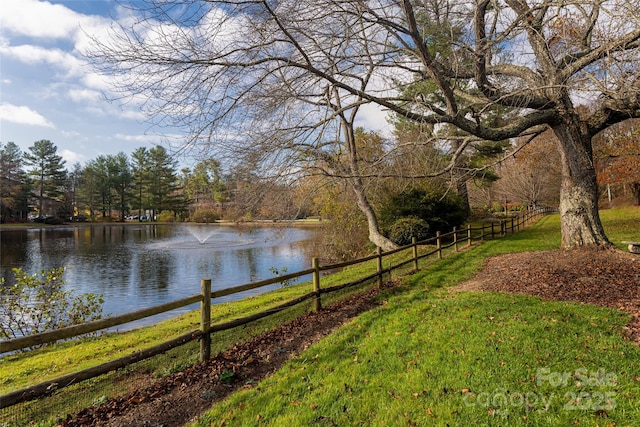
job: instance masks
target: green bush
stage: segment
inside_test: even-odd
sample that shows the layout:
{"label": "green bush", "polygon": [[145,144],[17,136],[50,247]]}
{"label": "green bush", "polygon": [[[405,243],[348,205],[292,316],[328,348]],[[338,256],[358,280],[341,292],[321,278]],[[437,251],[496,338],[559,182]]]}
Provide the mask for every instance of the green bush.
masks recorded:
{"label": "green bush", "polygon": [[[62,328],[71,325],[78,324],[101,318],[103,299],[102,295],[87,293],[77,296],[71,291],[62,289],[65,282],[62,278],[65,268],[54,268],[48,271],[42,270],[38,274],[29,275],[20,268],[14,268],[15,284],[3,288],[3,301],[0,307],[0,339],[10,339]],[[4,279],[0,279],[0,285],[4,284]]]}
{"label": "green bush", "polygon": [[408,217],[406,218],[402,218],[396,221],[391,227],[389,234],[390,239],[397,244],[402,246],[410,244],[413,236],[419,241],[429,238],[429,226],[427,222],[422,219],[413,217]]}
{"label": "green bush", "polygon": [[194,212],[191,216],[191,222],[202,223],[211,223],[216,221],[220,219],[219,214],[213,209],[199,209]]}
{"label": "green bush", "polygon": [[177,220],[173,211],[163,211],[156,216],[158,222],[174,222]]}
{"label": "green bush", "polygon": [[449,232],[455,227],[460,227],[467,219],[469,214],[462,198],[455,194],[433,191],[429,192],[421,189],[414,189],[391,196],[380,212],[380,219],[385,229],[389,230],[394,223],[400,219],[410,217],[423,219],[428,225],[430,235],[434,236],[437,231],[443,232]]}

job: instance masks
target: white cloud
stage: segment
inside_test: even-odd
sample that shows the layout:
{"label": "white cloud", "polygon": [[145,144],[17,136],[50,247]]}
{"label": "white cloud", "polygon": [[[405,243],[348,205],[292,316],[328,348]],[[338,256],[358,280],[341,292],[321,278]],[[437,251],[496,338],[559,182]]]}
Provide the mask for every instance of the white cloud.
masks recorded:
{"label": "white cloud", "polygon": [[75,131],[66,131],[62,130],[61,133],[64,137],[69,138],[76,138],[81,137],[81,134],[79,132]]}
{"label": "white cloud", "polygon": [[93,103],[100,100],[101,96],[100,92],[88,89],[70,89],[67,93],[68,98],[75,102],[88,102]]}
{"label": "white cloud", "polygon": [[[0,19],[0,53],[3,57],[10,58],[28,65],[47,64],[61,71],[64,78],[81,78],[82,82],[96,89],[106,89],[105,83],[96,85],[99,78],[90,79],[87,75],[87,60],[81,55],[92,42],[92,37],[100,38],[106,35],[112,21],[104,17],[79,14],[61,5],[54,5],[46,1],[26,0],[2,0]],[[14,44],[12,35],[29,41],[22,44]],[[72,50],[59,43],[71,43]]]}
{"label": "white cloud", "polygon": [[51,128],[55,128],[54,124],[41,115],[37,112],[25,106],[18,106],[7,103],[0,104],[0,116],[4,120],[15,123],[35,126],[39,126]]}
{"label": "white cloud", "polygon": [[114,136],[118,139],[123,140],[128,142],[147,143],[153,143],[158,141],[158,136],[149,134],[128,135],[126,134],[119,133]]}
{"label": "white cloud", "polygon": [[33,45],[26,44],[17,46],[6,46],[4,45],[0,47],[0,53],[7,58],[12,58],[24,63],[31,64],[37,64],[44,63],[52,65],[59,69],[63,70],[68,76],[80,76],[84,75],[84,62],[80,59],[71,54],[60,49],[51,49]]}
{"label": "white cloud", "polygon": [[86,157],[80,154],[75,152],[68,149],[62,149],[60,152],[60,156],[66,161],[67,165],[67,167],[69,167],[77,162],[82,163],[86,161],[87,159]]}
{"label": "white cloud", "polygon": [[74,51],[77,55],[82,56],[93,49],[96,40],[103,41],[110,40],[111,36],[113,32],[113,28],[117,27],[117,22],[110,19],[98,16],[82,16],[78,29],[73,35]]}
{"label": "white cloud", "polygon": [[373,104],[367,104],[361,107],[356,122],[356,126],[362,126],[365,130],[378,132],[384,136],[389,136],[391,133],[391,126],[388,121],[389,115],[388,111],[377,105]]}
{"label": "white cloud", "polygon": [[86,73],[82,79],[82,83],[86,86],[98,90],[104,91],[108,90],[112,87],[112,83],[113,77],[111,77],[95,73]]}
{"label": "white cloud", "polygon": [[138,121],[142,121],[146,119],[147,117],[142,111],[138,110],[135,110],[128,109],[124,110],[121,110],[117,115],[122,118],[134,120]]}
{"label": "white cloud", "polygon": [[79,30],[80,22],[83,16],[61,5],[54,5],[48,2],[32,0],[2,0],[2,14],[0,14],[0,26],[3,30],[17,35],[50,39],[55,39],[70,38]]}

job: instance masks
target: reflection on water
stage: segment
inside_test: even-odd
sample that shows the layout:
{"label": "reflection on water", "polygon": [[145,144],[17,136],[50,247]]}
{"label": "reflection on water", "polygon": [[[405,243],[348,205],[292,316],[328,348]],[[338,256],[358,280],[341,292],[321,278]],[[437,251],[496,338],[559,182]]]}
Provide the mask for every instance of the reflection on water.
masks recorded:
{"label": "reflection on water", "polygon": [[[70,227],[1,231],[0,236],[0,276],[10,283],[13,277],[10,268],[19,267],[32,274],[44,268],[67,267],[65,275],[66,287],[78,293],[91,292],[105,296],[104,314],[120,314],[186,297],[200,292],[200,279],[211,278],[213,289],[219,289],[273,277],[272,268],[294,272],[310,267],[311,259],[315,255],[317,231],[313,229],[264,227],[249,227],[137,224],[120,225],[86,225]],[[159,321],[157,317],[145,323]],[[175,311],[165,317],[177,315]],[[229,297],[242,297],[246,294]]]}

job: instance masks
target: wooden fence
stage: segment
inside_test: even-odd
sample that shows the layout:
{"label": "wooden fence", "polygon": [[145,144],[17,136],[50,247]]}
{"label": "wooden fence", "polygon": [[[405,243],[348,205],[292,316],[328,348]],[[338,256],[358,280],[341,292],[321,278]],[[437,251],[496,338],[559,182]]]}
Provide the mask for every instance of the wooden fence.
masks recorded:
{"label": "wooden fence", "polygon": [[[509,219],[491,222],[480,227],[468,227],[464,229],[455,229],[447,234],[438,232],[435,237],[419,242],[414,238],[411,244],[390,251],[384,252],[379,249],[375,255],[341,263],[324,266],[320,265],[318,258],[312,258],[312,268],[264,280],[214,291],[211,288],[211,279],[201,279],[201,292],[182,299],[133,312],[42,333],[6,340],[0,342],[0,354],[12,352],[79,336],[124,324],[200,302],[201,323],[200,328],[155,346],[112,361],[0,396],[0,409],[52,394],[56,391],[84,380],[90,379],[160,354],[194,340],[200,340],[200,360],[208,360],[211,355],[211,334],[243,325],[279,312],[309,299],[314,299],[314,309],[318,311],[322,309],[321,295],[334,292],[370,281],[377,280],[378,286],[382,284],[384,274],[412,263],[415,270],[419,269],[419,260],[435,254],[442,260],[444,249],[453,247],[457,253],[462,245],[469,247],[476,241],[503,236],[517,232],[536,217],[551,212],[551,208],[542,208]],[[211,299],[222,297],[298,278],[310,274],[313,278],[313,291],[269,309],[249,316],[218,324],[211,325]],[[321,271],[334,270],[371,261],[376,260],[376,272],[349,283],[321,288]],[[403,251],[411,251],[411,258],[383,269],[383,258]],[[418,246],[431,245],[435,249],[419,255]]]}

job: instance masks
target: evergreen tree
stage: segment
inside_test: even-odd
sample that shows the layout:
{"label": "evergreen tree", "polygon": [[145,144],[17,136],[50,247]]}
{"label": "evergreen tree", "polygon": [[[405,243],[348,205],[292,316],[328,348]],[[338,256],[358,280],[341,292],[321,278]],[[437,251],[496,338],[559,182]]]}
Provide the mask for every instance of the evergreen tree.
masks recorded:
{"label": "evergreen tree", "polygon": [[138,147],[132,154],[131,159],[132,160],[133,190],[134,194],[132,207],[138,210],[138,218],[140,221],[144,211],[150,206],[149,197],[148,197],[151,180],[150,167],[150,155],[146,147]]}
{"label": "evergreen tree", "polygon": [[91,185],[89,190],[91,194],[90,198],[92,201],[92,209],[94,208],[102,212],[102,218],[110,217],[113,205],[112,180],[113,167],[110,171],[108,156],[102,155],[88,163],[85,169],[85,177],[90,181]]}
{"label": "evergreen tree", "polygon": [[185,198],[180,195],[178,191],[177,166],[177,161],[172,159],[164,147],[157,146],[149,150],[149,167],[148,171],[150,178],[150,188],[152,219],[155,220],[157,215],[165,210],[182,211],[186,203]]}
{"label": "evergreen tree", "polygon": [[27,176],[23,169],[22,160],[22,153],[18,146],[13,142],[9,142],[3,146],[0,142],[0,222],[17,221],[26,220],[28,209],[29,181]]}
{"label": "evergreen tree", "polygon": [[187,168],[182,170],[183,176],[182,185],[184,192],[190,201],[199,207],[211,207],[217,202],[224,202],[226,188],[222,174],[220,162],[213,158],[209,158],[197,163],[193,170]]}
{"label": "evergreen tree", "polygon": [[97,193],[96,189],[97,185],[97,175],[95,170],[92,166],[92,162],[90,162],[81,170],[80,181],[80,188],[79,192],[84,204],[89,212],[89,216],[91,220],[94,220],[97,207]]}
{"label": "evergreen tree", "polygon": [[114,156],[108,156],[108,158],[111,174],[111,181],[115,195],[115,203],[119,212],[120,221],[125,221],[125,216],[129,209],[130,195],[134,178],[131,172],[129,160],[126,154],[121,152]]}
{"label": "evergreen tree", "polygon": [[67,184],[68,192],[67,199],[69,200],[70,208],[72,215],[79,214],[80,196],[80,189],[82,174],[83,167],[80,163],[76,162],[72,167],[72,169],[68,176]]}
{"label": "evergreen tree", "polygon": [[67,173],[64,167],[65,162],[57,153],[57,148],[50,140],[39,140],[34,143],[24,155],[24,159],[27,165],[34,167],[29,173],[35,179],[36,196],[38,200],[38,214],[43,217],[45,208],[44,203],[45,198],[58,201],[63,194],[63,188]]}

